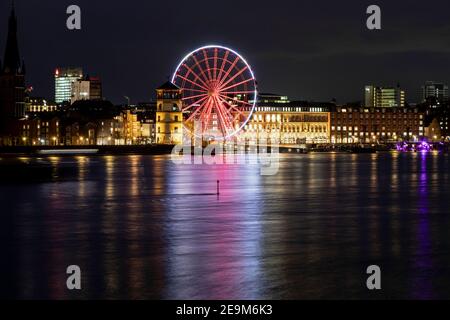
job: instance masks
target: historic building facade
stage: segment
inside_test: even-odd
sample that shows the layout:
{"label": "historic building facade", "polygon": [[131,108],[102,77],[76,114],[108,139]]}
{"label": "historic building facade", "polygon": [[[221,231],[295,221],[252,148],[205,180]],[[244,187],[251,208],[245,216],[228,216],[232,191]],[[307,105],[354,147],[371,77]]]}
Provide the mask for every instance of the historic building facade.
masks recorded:
{"label": "historic building facade", "polygon": [[180,88],[168,81],[157,89],[156,133],[156,143],[163,144],[181,144],[183,140],[183,124],[182,101],[182,92]]}
{"label": "historic building facade", "polygon": [[258,139],[262,137],[270,136],[273,142],[281,144],[313,144],[328,143],[330,134],[330,107],[328,104],[295,102],[290,102],[283,104],[260,104],[256,106],[253,115],[245,126],[243,132],[239,134],[246,139]]}
{"label": "historic building facade", "polygon": [[354,107],[337,106],[331,109],[331,128],[330,143],[365,143],[396,142],[402,140],[415,141],[424,136],[424,114],[417,108],[396,108],[392,107],[386,108],[376,108]]}

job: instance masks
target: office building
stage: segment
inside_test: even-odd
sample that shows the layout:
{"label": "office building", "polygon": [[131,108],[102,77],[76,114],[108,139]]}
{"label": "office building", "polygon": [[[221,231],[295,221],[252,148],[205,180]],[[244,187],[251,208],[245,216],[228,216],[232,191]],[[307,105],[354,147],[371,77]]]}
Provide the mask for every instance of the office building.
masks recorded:
{"label": "office building", "polygon": [[[257,103],[260,104],[276,104],[281,103],[285,104],[290,102],[288,96],[278,95],[280,94],[266,93],[258,93],[257,98]],[[253,99],[248,102],[253,103]]]}
{"label": "office building", "polygon": [[405,91],[400,88],[400,86],[394,87],[379,87],[371,85],[365,86],[365,107],[405,107]]}
{"label": "office building", "polygon": [[66,102],[71,102],[74,83],[83,78],[83,72],[81,68],[58,68],[55,72],[55,102],[59,104]]}
{"label": "office building", "polygon": [[425,101],[431,98],[433,98],[440,102],[448,101],[449,95],[449,87],[445,84],[432,81],[427,81],[423,87],[422,85],[422,101]]}
{"label": "office building", "polygon": [[100,78],[96,77],[89,77],[81,79],[75,81],[72,86],[72,90],[71,103],[80,100],[98,100],[102,99],[102,86]]}

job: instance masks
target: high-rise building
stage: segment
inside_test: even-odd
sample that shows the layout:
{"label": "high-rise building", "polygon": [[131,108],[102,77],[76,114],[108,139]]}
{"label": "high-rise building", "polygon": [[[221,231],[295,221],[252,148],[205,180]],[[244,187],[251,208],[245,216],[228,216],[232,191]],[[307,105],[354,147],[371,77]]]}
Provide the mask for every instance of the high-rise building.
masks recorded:
{"label": "high-rise building", "polygon": [[20,58],[17,36],[17,19],[15,14],[15,10],[13,5],[9,19],[7,39],[3,63],[0,67],[0,140],[3,140],[2,144],[10,137],[14,135],[15,120],[22,119],[25,115],[25,69],[24,64]]}
{"label": "high-rise building", "polygon": [[71,101],[72,104],[77,101],[82,100],[90,100],[90,81],[84,79],[80,79],[75,81],[72,86],[72,90]]}
{"label": "high-rise building", "polygon": [[365,107],[405,107],[405,91],[400,88],[400,86],[394,87],[378,87],[371,85],[367,85],[365,88]]}
{"label": "high-rise building", "polygon": [[425,101],[430,98],[434,98],[441,102],[446,101],[448,101],[449,97],[449,87],[446,85],[442,83],[431,81],[427,81],[423,87],[422,85],[422,100]]}
{"label": "high-rise building", "polygon": [[74,83],[78,80],[81,80],[83,77],[83,73],[82,68],[74,68],[68,67],[70,68],[60,68],[56,69],[55,74],[55,102],[57,103],[70,102],[72,98],[72,92]]}
{"label": "high-rise building", "polygon": [[97,100],[102,99],[102,86],[100,78],[96,77],[89,77],[88,77],[75,81],[72,86],[72,92],[71,103],[80,100]]}
{"label": "high-rise building", "polygon": [[102,83],[100,78],[98,77],[88,77],[88,78],[90,82],[90,99],[93,100],[98,100],[103,98]]}

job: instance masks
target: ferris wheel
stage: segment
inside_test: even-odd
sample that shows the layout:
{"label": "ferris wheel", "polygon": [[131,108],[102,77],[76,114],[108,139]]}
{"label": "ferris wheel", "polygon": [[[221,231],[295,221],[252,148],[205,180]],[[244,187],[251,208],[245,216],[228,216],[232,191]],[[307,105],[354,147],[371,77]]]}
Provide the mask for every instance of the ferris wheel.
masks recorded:
{"label": "ferris wheel", "polygon": [[199,48],[188,54],[179,64],[172,78],[172,82],[182,89],[183,101],[182,109],[184,116],[185,126],[191,134],[215,140],[226,140],[237,134],[248,122],[254,110],[257,98],[257,84],[250,66],[242,56],[233,50],[222,46],[213,45]]}

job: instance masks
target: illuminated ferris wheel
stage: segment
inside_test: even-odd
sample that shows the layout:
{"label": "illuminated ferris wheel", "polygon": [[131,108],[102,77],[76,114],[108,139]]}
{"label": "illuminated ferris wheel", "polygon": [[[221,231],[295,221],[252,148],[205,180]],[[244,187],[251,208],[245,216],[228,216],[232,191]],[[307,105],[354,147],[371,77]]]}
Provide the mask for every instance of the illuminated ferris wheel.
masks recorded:
{"label": "illuminated ferris wheel", "polygon": [[242,56],[227,47],[213,45],[199,48],[188,54],[179,64],[171,81],[183,90],[183,111],[186,127],[191,133],[201,137],[216,140],[227,140],[239,132],[249,120],[254,110],[257,96],[257,84],[251,68]]}

